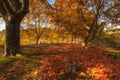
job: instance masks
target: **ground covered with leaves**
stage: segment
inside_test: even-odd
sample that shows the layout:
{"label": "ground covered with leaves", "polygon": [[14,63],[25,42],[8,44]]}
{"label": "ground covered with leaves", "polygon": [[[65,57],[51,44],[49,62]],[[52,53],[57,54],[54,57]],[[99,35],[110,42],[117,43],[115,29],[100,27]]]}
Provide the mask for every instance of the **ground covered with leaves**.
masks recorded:
{"label": "ground covered with leaves", "polygon": [[[46,45],[30,47],[23,47],[23,52],[25,53],[21,55],[23,56],[11,57],[6,59],[2,58],[0,58],[0,80],[119,80],[120,78],[120,61],[119,56],[120,56],[118,52],[116,57],[116,53],[111,53],[100,49],[94,48],[89,47],[83,51],[80,50],[80,45],[78,44],[73,45],[67,44],[61,45]],[[66,72],[66,65],[68,60],[70,60],[74,63],[76,71],[74,73],[70,73]]]}

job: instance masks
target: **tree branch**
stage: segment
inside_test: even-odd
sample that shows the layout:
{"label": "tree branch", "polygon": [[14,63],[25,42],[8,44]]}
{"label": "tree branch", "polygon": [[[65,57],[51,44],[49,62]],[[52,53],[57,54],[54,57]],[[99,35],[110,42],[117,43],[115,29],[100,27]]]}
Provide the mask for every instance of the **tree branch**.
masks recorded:
{"label": "tree branch", "polygon": [[20,14],[23,13],[28,13],[29,11],[29,0],[22,0],[22,5],[21,9],[16,13]]}
{"label": "tree branch", "polygon": [[56,10],[58,9],[54,7],[48,3],[48,0],[46,0],[46,2],[48,6],[49,7],[54,10]]}
{"label": "tree branch", "polygon": [[9,14],[12,15],[14,14],[14,12],[11,6],[10,7],[10,2],[7,1],[9,0],[3,0],[3,2],[5,6],[8,11]]}
{"label": "tree branch", "polygon": [[10,0],[8,1],[12,3],[10,4],[15,12],[19,10],[20,9],[22,5],[20,1],[21,0]]}
{"label": "tree branch", "polygon": [[80,9],[81,17],[82,20],[85,25],[86,28],[89,29],[91,29],[87,26],[89,26],[86,21],[84,16],[83,13],[82,9]]}
{"label": "tree branch", "polygon": [[2,16],[7,12],[5,6],[3,4],[3,0],[0,0],[0,16],[4,17]]}
{"label": "tree branch", "polygon": [[0,12],[0,17],[2,17],[2,14]]}

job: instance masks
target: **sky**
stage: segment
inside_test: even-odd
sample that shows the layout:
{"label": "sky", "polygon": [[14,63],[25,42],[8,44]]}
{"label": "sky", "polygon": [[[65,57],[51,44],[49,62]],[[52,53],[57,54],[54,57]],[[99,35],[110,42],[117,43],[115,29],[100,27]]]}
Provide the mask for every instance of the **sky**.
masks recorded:
{"label": "sky", "polygon": [[5,30],[5,23],[1,23],[3,24],[0,24],[0,30],[1,32],[4,28]]}
{"label": "sky", "polygon": [[54,4],[55,0],[46,0],[49,2],[47,3]]}

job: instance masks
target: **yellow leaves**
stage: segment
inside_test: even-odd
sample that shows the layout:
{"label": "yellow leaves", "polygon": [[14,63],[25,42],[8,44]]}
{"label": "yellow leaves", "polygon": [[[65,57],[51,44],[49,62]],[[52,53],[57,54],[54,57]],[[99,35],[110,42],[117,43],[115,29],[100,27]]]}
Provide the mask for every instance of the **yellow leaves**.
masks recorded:
{"label": "yellow leaves", "polygon": [[106,67],[102,64],[98,65],[96,67],[92,68],[87,68],[87,73],[89,73],[89,75],[96,79],[100,79],[101,80],[101,78],[105,80],[109,80],[109,79],[106,73],[111,71],[109,70],[111,69],[104,68]]}
{"label": "yellow leaves", "polygon": [[39,17],[39,15],[40,15],[45,12],[49,11],[48,5],[46,4],[46,0],[31,0],[30,3],[30,8],[29,6],[30,12],[31,13],[33,13],[30,15],[35,14],[40,14],[36,16]]}
{"label": "yellow leaves", "polygon": [[34,73],[34,75],[37,75],[38,74],[38,70],[35,70]]}
{"label": "yellow leaves", "polygon": [[85,77],[86,75],[86,73],[85,72],[81,72],[80,71],[79,76]]}
{"label": "yellow leaves", "polygon": [[[76,0],[56,0],[55,5],[56,9],[57,7],[56,17],[54,17],[54,20],[56,21],[51,21],[57,23],[62,24],[63,27],[67,29],[66,30],[72,34],[73,36],[75,32],[77,33],[75,34],[81,36],[82,34],[82,37],[86,35],[86,33],[85,27],[82,22],[81,19],[80,15],[81,15],[79,12],[78,6],[79,6]],[[88,16],[90,17],[89,14]],[[91,21],[90,18],[89,20]],[[83,35],[84,33],[85,35]]]}

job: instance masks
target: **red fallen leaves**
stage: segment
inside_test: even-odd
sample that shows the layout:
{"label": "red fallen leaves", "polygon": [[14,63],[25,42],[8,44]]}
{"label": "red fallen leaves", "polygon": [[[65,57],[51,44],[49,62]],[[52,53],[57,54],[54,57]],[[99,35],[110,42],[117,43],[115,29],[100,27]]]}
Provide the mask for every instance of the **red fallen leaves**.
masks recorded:
{"label": "red fallen leaves", "polygon": [[106,55],[101,51],[96,49],[90,49],[90,48],[86,50],[85,49],[84,53],[80,53],[79,48],[78,51],[73,52],[72,50],[70,53],[66,54],[59,54],[51,56],[46,59],[44,63],[40,68],[36,70],[36,76],[35,74],[36,79],[43,80],[58,80],[62,77],[61,76],[65,74],[65,67],[67,59],[69,58],[74,62],[76,66],[76,71],[77,69],[76,73],[77,75],[76,79],[79,80],[84,79],[103,80],[119,80],[120,78],[120,61],[117,61],[112,59]]}
{"label": "red fallen leaves", "polygon": [[61,75],[65,73],[65,70],[64,70],[66,58],[63,56],[55,55],[57,56],[52,56],[45,60],[45,64],[43,64],[38,70],[37,68],[36,76],[37,78],[41,78],[47,80],[45,79],[50,79],[53,78],[51,79],[55,78],[54,79],[59,77]]}

